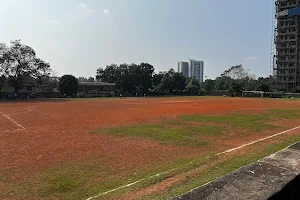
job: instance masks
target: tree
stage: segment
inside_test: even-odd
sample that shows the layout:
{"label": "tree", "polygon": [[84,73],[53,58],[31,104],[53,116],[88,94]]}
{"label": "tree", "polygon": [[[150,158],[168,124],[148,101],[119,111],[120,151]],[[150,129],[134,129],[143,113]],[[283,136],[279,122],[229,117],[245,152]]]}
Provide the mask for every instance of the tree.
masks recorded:
{"label": "tree", "polygon": [[160,84],[162,79],[167,72],[159,72],[158,74],[154,74],[153,77],[152,87],[153,89],[157,89],[158,85]]}
{"label": "tree", "polygon": [[36,52],[30,47],[26,45],[22,44],[20,40],[10,41],[10,46],[3,44],[0,45],[0,75],[4,75],[8,79],[8,83],[13,86],[16,93],[18,93],[22,85],[27,80],[31,78],[35,79],[42,75],[47,75],[50,70],[50,65],[42,60],[36,57]]}
{"label": "tree", "polygon": [[196,85],[189,85],[187,88],[189,94],[193,95],[197,95],[199,92],[200,87]]}
{"label": "tree", "polygon": [[40,95],[41,93],[41,88],[43,85],[44,84],[49,84],[49,78],[48,74],[46,75],[41,74],[41,75],[38,76],[35,80],[35,84],[39,89]]}
{"label": "tree", "polygon": [[247,76],[246,78],[242,79],[242,80],[244,87],[243,89],[247,91],[251,91],[256,89],[257,80],[256,80],[254,76]]}
{"label": "tree", "polygon": [[197,95],[199,93],[200,85],[199,81],[194,77],[193,76],[189,83],[187,87],[187,92],[191,95]]}
{"label": "tree", "polygon": [[245,78],[249,76],[249,70],[245,70],[242,65],[235,65],[237,66],[232,66],[227,70],[226,70],[220,75],[222,76],[226,76],[231,78],[232,79],[236,80]]}
{"label": "tree", "polygon": [[119,65],[114,64],[108,65],[107,65],[105,69],[101,68],[97,69],[96,74],[96,79],[102,81],[100,82],[105,82],[116,83],[120,75],[118,69],[117,70],[118,66]]}
{"label": "tree", "polygon": [[214,80],[210,79],[206,79],[204,83],[204,91],[208,93],[212,92],[214,88]]}
{"label": "tree", "polygon": [[185,76],[181,73],[177,73],[174,69],[171,69],[167,72],[160,72],[159,76],[162,76],[161,81],[157,86],[155,90],[162,94],[181,94],[182,92],[186,87],[186,80]]}
{"label": "tree", "polygon": [[146,93],[152,88],[152,84],[154,72],[154,67],[147,63],[142,63],[138,65],[133,63],[129,64],[124,63],[119,65],[114,64],[106,66],[106,69],[101,68],[97,69],[96,75],[96,79],[105,82],[109,82],[116,83],[116,89],[120,92],[125,94],[128,93],[132,95],[139,93]]}
{"label": "tree", "polygon": [[88,80],[88,82],[95,82],[95,79],[93,77],[89,77]]}
{"label": "tree", "polygon": [[172,77],[172,81],[173,93],[179,94],[183,92],[182,91],[186,88],[186,77],[181,73],[174,73]]}
{"label": "tree", "polygon": [[233,92],[234,94],[234,96],[239,95],[242,93],[244,85],[242,82],[236,81],[234,81],[230,83],[230,86],[229,91]]}
{"label": "tree", "polygon": [[64,77],[63,75],[59,81],[59,88],[60,92],[62,95],[73,96],[77,93],[78,83],[78,79],[71,75],[64,75]]}
{"label": "tree", "polygon": [[172,75],[175,73],[174,69],[170,69],[169,71],[164,74],[162,78],[160,83],[157,88],[157,91],[162,94],[171,94],[173,88],[172,87],[172,83],[173,83],[172,79]]}
{"label": "tree", "polygon": [[243,90],[253,90],[255,87],[255,76],[249,74],[249,70],[245,70],[242,65],[231,66],[228,70],[225,70],[221,75],[222,77],[226,77],[231,79],[230,83],[229,84],[229,90],[233,92],[234,92],[235,96],[237,95],[241,95]]}
{"label": "tree", "polygon": [[78,80],[78,82],[88,82],[88,79],[84,77],[79,77]]}
{"label": "tree", "polygon": [[5,84],[6,82],[6,77],[3,75],[1,76],[0,77],[0,91],[1,89]]}
{"label": "tree", "polygon": [[134,85],[139,87],[142,93],[147,93],[152,86],[152,83],[154,71],[154,67],[151,65],[147,63],[142,63],[136,67],[138,68],[136,69],[134,74],[138,79],[136,83]]}
{"label": "tree", "polygon": [[272,76],[270,76],[265,78],[263,77],[259,77],[257,80],[256,86],[256,90],[262,91],[265,92],[271,92],[273,88],[272,88],[274,81],[274,77]]}
{"label": "tree", "polygon": [[225,76],[219,76],[221,77],[217,77],[214,82],[214,89],[217,90],[229,90],[230,84],[232,81],[233,80],[229,77]]}

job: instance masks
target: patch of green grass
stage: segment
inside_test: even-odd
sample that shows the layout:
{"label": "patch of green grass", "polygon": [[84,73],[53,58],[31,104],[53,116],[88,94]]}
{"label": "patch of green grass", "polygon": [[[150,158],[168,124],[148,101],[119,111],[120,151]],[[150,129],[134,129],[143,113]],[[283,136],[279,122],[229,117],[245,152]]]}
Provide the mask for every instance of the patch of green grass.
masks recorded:
{"label": "patch of green grass", "polygon": [[277,127],[266,123],[268,119],[269,119],[267,115],[261,114],[226,114],[228,115],[218,116],[214,116],[194,115],[186,115],[180,116],[181,119],[185,121],[197,122],[206,123],[212,123],[224,125],[229,126],[232,128],[247,128],[257,132],[260,131],[267,130]]}
{"label": "patch of green grass", "polygon": [[140,124],[138,125],[117,127],[104,129],[104,133],[116,135],[121,136],[129,136],[143,138],[149,138],[163,143],[167,143],[180,145],[191,146],[202,146],[207,144],[207,142],[205,141],[194,140],[193,135],[190,131],[180,128],[172,128],[161,125],[151,124]]}
{"label": "patch of green grass", "polygon": [[210,136],[214,137],[223,136],[228,129],[233,130],[243,130],[243,133],[261,132],[262,131],[278,128],[278,126],[268,123],[274,120],[300,118],[300,110],[278,110],[274,109],[267,112],[268,113],[258,114],[248,114],[232,113],[220,116],[210,115],[183,115],[178,117],[178,119],[164,121],[159,124],[142,124],[127,126],[122,126],[92,131],[91,134],[105,133],[114,135],[150,139],[163,143],[187,146],[194,146],[199,147],[207,145],[209,142],[200,136]]}
{"label": "patch of green grass", "polygon": [[192,132],[195,136],[198,135],[202,135],[215,136],[219,136],[223,135],[222,129],[224,129],[224,127],[221,127],[209,125],[199,125],[195,126],[191,126],[187,127],[188,130]]}
{"label": "patch of green grass", "polygon": [[75,190],[79,187],[81,183],[80,181],[67,176],[62,176],[64,177],[61,177],[50,180],[49,184],[43,190],[43,196],[47,196],[51,195],[62,194],[70,192],[73,190]]}
{"label": "patch of green grass", "polygon": [[[179,160],[164,161],[158,162],[150,166],[146,166],[141,168],[129,168],[125,170],[121,170],[117,172],[113,169],[105,166],[91,160],[84,160],[68,162],[51,168],[26,181],[22,186],[20,185],[16,186],[14,191],[17,195],[17,189],[22,189],[19,191],[24,191],[24,187],[27,188],[27,193],[34,194],[37,199],[47,198],[54,199],[85,199],[89,197],[136,181],[141,179],[146,178],[178,166],[181,166],[191,161],[191,159],[177,159]],[[161,179],[163,177],[157,177],[155,176],[145,182],[140,183],[142,186],[150,182],[152,184]],[[105,195],[103,199],[106,199],[107,195]]]}
{"label": "patch of green grass", "polygon": [[271,118],[282,119],[287,119],[300,118],[300,110],[284,110],[273,109],[269,110],[269,116],[273,117]]}

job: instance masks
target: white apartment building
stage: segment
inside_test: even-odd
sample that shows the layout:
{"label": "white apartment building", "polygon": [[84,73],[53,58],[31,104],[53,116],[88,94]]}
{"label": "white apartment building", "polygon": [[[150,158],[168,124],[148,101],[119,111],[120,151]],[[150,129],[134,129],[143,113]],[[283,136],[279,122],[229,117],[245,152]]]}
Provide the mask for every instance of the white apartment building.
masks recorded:
{"label": "white apartment building", "polygon": [[181,73],[186,77],[195,77],[200,83],[204,82],[204,62],[202,61],[198,61],[190,59],[189,62],[186,62],[182,61],[178,62],[178,72]]}
{"label": "white apartment building", "polygon": [[204,63],[203,61],[189,60],[189,77],[195,77],[201,84],[204,80]]}
{"label": "white apartment building", "polygon": [[189,63],[187,62],[182,61],[178,62],[178,72],[180,73],[184,73],[182,74],[186,77],[189,77]]}

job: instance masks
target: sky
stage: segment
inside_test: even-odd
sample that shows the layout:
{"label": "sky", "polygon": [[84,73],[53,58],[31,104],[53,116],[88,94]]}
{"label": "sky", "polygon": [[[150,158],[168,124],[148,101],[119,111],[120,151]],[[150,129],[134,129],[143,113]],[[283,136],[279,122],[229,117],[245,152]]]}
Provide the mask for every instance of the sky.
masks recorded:
{"label": "sky", "polygon": [[214,78],[233,65],[241,64],[253,74],[257,76],[268,76],[270,72],[270,66],[272,31],[272,0],[138,0],[0,0],[0,42],[8,43],[12,40],[21,39],[22,43],[34,48],[38,57],[49,63],[57,76],[61,76],[65,74],[71,74],[77,77],[84,77],[95,76],[97,68],[111,64],[134,63],[148,62],[155,67],[156,71],[165,71],[171,68],[177,69],[177,62],[192,59],[204,61],[204,75],[208,78]]}

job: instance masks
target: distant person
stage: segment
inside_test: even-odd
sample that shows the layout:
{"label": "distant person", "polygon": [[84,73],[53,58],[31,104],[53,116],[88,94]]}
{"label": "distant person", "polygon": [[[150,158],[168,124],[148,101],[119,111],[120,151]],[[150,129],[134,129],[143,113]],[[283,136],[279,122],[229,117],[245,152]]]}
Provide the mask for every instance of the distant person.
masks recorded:
{"label": "distant person", "polygon": [[120,97],[122,100],[122,94],[120,92]]}

